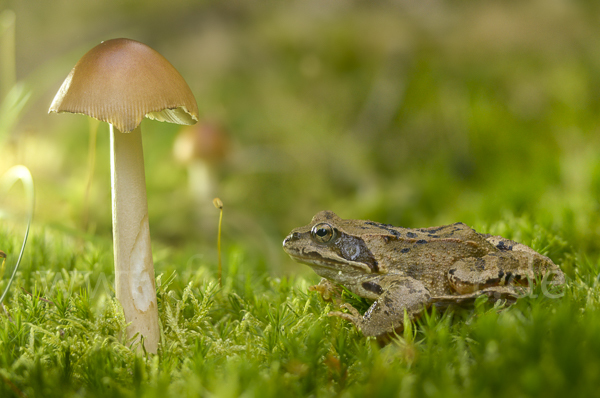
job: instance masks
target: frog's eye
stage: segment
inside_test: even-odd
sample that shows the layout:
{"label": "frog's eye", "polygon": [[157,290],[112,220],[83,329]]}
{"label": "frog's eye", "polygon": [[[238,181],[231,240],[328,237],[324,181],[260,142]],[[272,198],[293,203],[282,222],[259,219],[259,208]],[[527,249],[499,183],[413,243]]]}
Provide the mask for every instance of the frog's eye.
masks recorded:
{"label": "frog's eye", "polygon": [[318,243],[324,243],[322,244],[328,243],[335,239],[336,235],[336,231],[330,224],[324,223],[319,223],[313,227],[311,231],[311,235],[314,241]]}

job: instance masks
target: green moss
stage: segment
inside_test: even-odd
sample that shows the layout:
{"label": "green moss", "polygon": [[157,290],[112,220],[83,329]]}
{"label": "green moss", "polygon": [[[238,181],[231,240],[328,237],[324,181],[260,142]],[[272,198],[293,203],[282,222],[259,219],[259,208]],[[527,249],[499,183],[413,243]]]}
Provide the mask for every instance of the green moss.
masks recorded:
{"label": "green moss", "polygon": [[[224,273],[224,287],[220,290],[216,279],[216,264],[201,264],[193,278],[176,273],[156,277],[162,336],[159,354],[145,357],[124,338],[125,323],[111,289],[111,276],[103,273],[110,256],[99,256],[101,262],[91,267],[97,270],[82,276],[91,265],[89,253],[105,252],[109,242],[81,245],[81,241],[58,231],[34,229],[28,250],[40,257],[27,256],[0,317],[0,373],[4,381],[0,385],[1,396],[19,396],[19,391],[28,396],[92,396],[157,397],[207,395],[314,396],[390,396],[484,396],[585,394],[594,391],[596,372],[600,367],[600,346],[596,338],[600,332],[600,298],[595,277],[589,277],[598,266],[578,267],[561,298],[550,298],[538,289],[508,309],[479,299],[474,308],[458,308],[444,312],[433,309],[395,341],[383,348],[360,334],[346,321],[326,316],[332,306],[307,289],[308,284],[303,278],[272,278],[266,273],[253,273],[260,266],[245,259],[239,249],[232,248],[228,258],[238,258],[239,264],[228,269],[247,269],[249,273]],[[557,258],[570,254],[561,239],[523,219],[507,218],[507,222],[490,226],[492,231],[525,236],[545,248],[552,248]],[[45,274],[30,269],[39,264]],[[11,239],[3,232],[0,240],[7,242]],[[170,261],[184,263],[176,254]]]}

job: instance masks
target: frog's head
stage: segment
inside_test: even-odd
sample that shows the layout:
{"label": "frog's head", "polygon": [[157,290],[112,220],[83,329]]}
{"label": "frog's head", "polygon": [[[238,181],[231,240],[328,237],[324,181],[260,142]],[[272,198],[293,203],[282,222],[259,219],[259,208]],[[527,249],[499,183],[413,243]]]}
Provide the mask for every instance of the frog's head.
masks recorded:
{"label": "frog's head", "polygon": [[294,260],[311,266],[318,275],[334,280],[345,279],[351,275],[380,273],[378,263],[360,235],[356,233],[355,220],[343,220],[331,211],[322,211],[314,216],[310,224],[293,230],[285,239],[283,243],[283,249]]}

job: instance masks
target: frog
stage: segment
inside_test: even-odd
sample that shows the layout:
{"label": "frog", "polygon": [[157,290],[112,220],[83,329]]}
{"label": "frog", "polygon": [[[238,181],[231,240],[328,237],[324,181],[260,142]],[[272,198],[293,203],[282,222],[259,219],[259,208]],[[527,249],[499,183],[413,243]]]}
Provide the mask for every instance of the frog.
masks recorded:
{"label": "frog", "polygon": [[318,291],[326,301],[339,294],[340,285],[359,297],[374,301],[364,314],[348,303],[340,304],[340,311],[332,311],[328,315],[351,321],[365,336],[383,337],[402,331],[406,315],[410,321],[414,321],[433,305],[446,306],[471,302],[483,295],[509,303],[515,302],[525,289],[538,281],[561,287],[565,282],[564,273],[552,260],[523,244],[498,236],[480,233],[463,223],[424,228],[404,228],[367,220],[343,219],[331,211],[321,211],[314,216],[308,225],[294,229],[283,241],[283,250],[295,261],[308,265],[322,278],[320,283],[311,289]]}

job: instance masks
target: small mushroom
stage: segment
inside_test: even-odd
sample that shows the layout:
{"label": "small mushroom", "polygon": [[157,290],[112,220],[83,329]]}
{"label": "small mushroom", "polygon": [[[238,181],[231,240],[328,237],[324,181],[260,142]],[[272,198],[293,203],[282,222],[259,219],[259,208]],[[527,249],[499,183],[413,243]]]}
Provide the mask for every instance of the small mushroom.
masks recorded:
{"label": "small mushroom", "polygon": [[62,84],[50,107],[49,112],[64,112],[84,114],[110,124],[111,189],[112,193],[113,233],[116,295],[123,307],[129,338],[138,334],[144,338],[144,346],[147,352],[156,353],[160,334],[159,329],[154,270],[151,248],[140,122],[145,117],[156,120],[188,125],[196,123],[198,119],[198,111],[195,99],[190,89],[182,77],[168,61],[156,51],[137,41],[122,38],[105,41],[92,49],[80,59]]}
{"label": "small mushroom", "polygon": [[192,126],[186,126],[181,129],[174,142],[173,149],[174,158],[179,162],[187,166],[189,189],[196,203],[197,208],[210,208],[209,204],[215,196],[217,183],[216,179],[217,169],[226,157],[229,151],[229,139],[225,129],[216,123],[204,121]]}

